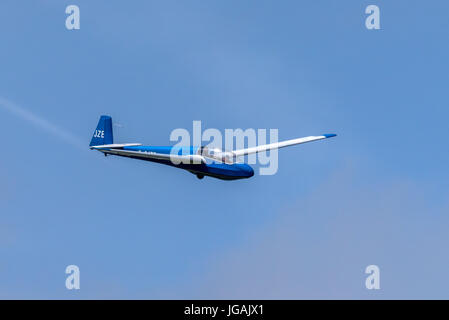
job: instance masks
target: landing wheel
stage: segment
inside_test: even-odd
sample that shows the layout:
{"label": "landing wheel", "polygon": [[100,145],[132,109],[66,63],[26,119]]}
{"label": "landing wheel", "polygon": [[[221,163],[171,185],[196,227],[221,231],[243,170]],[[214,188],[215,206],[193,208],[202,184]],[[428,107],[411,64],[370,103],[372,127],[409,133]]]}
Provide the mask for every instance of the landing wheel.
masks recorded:
{"label": "landing wheel", "polygon": [[199,179],[203,179],[204,177],[205,176],[201,174],[197,174],[197,178]]}

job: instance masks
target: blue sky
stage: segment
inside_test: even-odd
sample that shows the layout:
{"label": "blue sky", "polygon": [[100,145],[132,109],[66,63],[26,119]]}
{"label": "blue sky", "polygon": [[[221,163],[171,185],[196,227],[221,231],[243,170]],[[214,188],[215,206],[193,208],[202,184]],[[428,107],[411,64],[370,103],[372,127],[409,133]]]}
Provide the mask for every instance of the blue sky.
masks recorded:
{"label": "blue sky", "polygon": [[[1,76],[0,81],[0,132],[3,143],[0,164],[0,298],[357,298],[448,298],[448,187],[448,68],[449,4],[445,1],[215,1],[135,1],[131,4],[117,1],[7,1],[0,3]],[[100,114],[108,114],[122,126],[115,129],[116,141],[168,145],[170,132],[176,128],[192,128],[192,120],[201,120],[204,128],[279,128],[279,140],[332,132],[339,136],[330,140],[281,150],[278,174],[231,182],[209,179],[198,180],[190,173],[155,164],[103,156],[87,147]],[[77,3],[81,12],[81,30],[69,31],[65,28],[65,6]],[[365,266],[377,264],[381,272],[381,290],[371,292],[365,288]],[[65,268],[72,263],[81,269],[81,290],[71,292],[65,288]],[[381,31],[365,29],[365,8],[372,3],[381,7]]]}

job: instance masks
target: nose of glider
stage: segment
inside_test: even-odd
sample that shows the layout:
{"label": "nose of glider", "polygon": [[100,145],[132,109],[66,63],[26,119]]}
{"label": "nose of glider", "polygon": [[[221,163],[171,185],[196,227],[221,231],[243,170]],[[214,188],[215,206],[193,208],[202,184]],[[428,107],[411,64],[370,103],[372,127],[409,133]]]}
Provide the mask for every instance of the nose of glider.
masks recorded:
{"label": "nose of glider", "polygon": [[254,175],[254,171],[252,167],[248,165],[244,165],[244,167],[242,167],[242,172],[245,177],[249,177],[248,178],[253,176]]}

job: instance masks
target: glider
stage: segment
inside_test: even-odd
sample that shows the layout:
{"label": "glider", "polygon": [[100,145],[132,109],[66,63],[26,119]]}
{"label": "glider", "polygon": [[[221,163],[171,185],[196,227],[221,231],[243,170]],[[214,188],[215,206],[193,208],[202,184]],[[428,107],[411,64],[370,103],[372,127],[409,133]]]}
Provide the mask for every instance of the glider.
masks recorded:
{"label": "glider", "polygon": [[232,180],[248,178],[254,176],[254,170],[247,164],[236,162],[239,157],[255,153],[267,151],[280,148],[324,139],[336,136],[335,134],[325,134],[317,136],[311,136],[300,138],[232,151],[223,151],[219,149],[212,149],[205,147],[198,147],[190,146],[186,147],[166,146],[145,146],[139,143],[133,143],[115,144],[113,141],[112,118],[109,116],[101,116],[90,143],[90,149],[96,150],[102,152],[105,156],[109,155],[113,155],[154,162],[172,166],[186,170],[194,174],[200,179],[208,176],[224,180]]}

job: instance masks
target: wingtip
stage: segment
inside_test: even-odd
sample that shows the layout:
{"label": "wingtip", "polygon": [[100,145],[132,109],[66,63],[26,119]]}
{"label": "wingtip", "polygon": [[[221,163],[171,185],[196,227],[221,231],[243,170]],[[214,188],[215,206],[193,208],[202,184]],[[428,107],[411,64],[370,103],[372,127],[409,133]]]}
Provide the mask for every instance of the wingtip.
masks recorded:
{"label": "wingtip", "polygon": [[329,138],[337,136],[336,134],[325,134],[323,135],[325,138]]}

